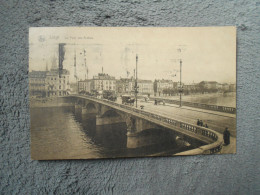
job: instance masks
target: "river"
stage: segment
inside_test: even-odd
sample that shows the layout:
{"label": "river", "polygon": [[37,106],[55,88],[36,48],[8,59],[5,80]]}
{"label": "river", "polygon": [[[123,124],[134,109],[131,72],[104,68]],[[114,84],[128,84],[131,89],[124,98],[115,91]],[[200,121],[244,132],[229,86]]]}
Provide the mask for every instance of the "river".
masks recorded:
{"label": "river", "polygon": [[127,133],[126,126],[124,123],[112,125],[96,126],[95,120],[95,116],[91,115],[83,116],[79,113],[76,112],[74,107],[35,107],[30,109],[31,117],[31,155],[33,159],[43,160],[54,159],[90,159],[105,158],[128,157],[153,156],[167,156],[200,146],[203,143],[197,143],[196,141],[189,146],[185,143],[176,141],[173,131],[165,129],[151,129],[139,136],[149,136],[153,139],[157,139],[160,141],[155,144],[141,148],[129,149],[127,147]]}
{"label": "river", "polygon": [[[181,100],[195,103],[200,103],[205,104],[223,106],[232,107],[236,107],[236,93],[234,92],[231,92],[227,93],[219,93],[203,94],[187,95],[183,95]],[[177,100],[179,100],[179,96],[166,96],[166,98]],[[162,95],[161,97],[163,97]]]}

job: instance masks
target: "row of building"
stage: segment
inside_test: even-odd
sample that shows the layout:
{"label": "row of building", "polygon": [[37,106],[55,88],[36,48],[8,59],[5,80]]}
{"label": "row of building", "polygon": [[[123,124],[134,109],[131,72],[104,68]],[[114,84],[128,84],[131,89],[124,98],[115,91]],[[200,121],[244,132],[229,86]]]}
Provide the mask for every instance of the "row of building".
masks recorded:
{"label": "row of building", "polygon": [[35,71],[29,72],[29,88],[30,96],[45,97],[60,96],[69,95],[71,91],[69,78],[70,74],[68,70],[62,69],[64,70],[54,69],[50,69],[52,70],[40,71]]}
{"label": "row of building", "polygon": [[[107,74],[101,73],[99,73],[98,76],[94,76],[93,79],[89,79],[83,80],[78,82],[78,92],[83,92],[81,91],[92,93],[90,92],[96,91],[98,92],[107,90],[112,91],[114,91],[119,94],[123,94],[128,93],[126,94],[134,93],[135,88],[135,79],[133,78],[122,78],[118,80],[114,77]],[[153,94],[154,90],[153,82],[150,80],[140,80],[139,78],[138,83],[138,92],[141,94]]]}
{"label": "row of building", "polygon": [[[107,74],[101,73],[99,73],[98,76],[94,76],[93,79],[89,79],[83,80],[78,82],[78,92],[87,92],[91,93],[91,92],[95,91],[99,92],[107,90],[116,92],[118,94],[129,94],[134,93],[135,89],[135,79],[133,78],[121,78],[118,80],[114,77]],[[148,94],[152,95],[154,92],[154,85],[152,81],[150,80],[144,80],[138,79],[138,93],[148,95]]]}
{"label": "row of building", "polygon": [[[31,96],[49,97],[56,96],[62,96],[74,93],[88,92],[89,93],[105,91],[113,91],[117,94],[135,94],[135,78],[123,78],[117,79],[114,77],[104,73],[100,73],[96,76],[91,79],[81,80],[77,82],[76,87],[71,83],[69,78],[70,74],[68,70],[63,69],[63,70],[52,68],[51,70],[41,71],[35,71],[29,72],[29,87]],[[153,80],[146,80],[138,79],[137,83],[138,89],[138,94],[145,95],[152,95],[159,96],[167,94],[172,95],[179,92],[180,88],[185,94],[186,92],[197,93],[211,92],[224,91],[235,91],[236,89],[235,84],[221,84],[215,81],[203,81],[199,83],[183,84],[181,89],[179,82],[174,82],[170,80],[166,80],[164,79],[152,81]]]}
{"label": "row of building", "polygon": [[[181,88],[183,92],[203,93],[206,92],[229,91],[235,91],[236,89],[235,84],[226,84],[228,83],[221,84],[215,81],[203,81],[199,83],[186,84],[182,84],[182,87],[180,87],[180,82],[174,82],[171,80],[166,80],[164,79],[152,81],[153,80],[146,80],[138,79],[137,83],[138,89],[138,93],[142,95],[152,95],[159,96],[165,94],[167,94],[167,90],[172,90],[178,93]],[[130,94],[135,92],[135,78],[123,78],[117,79],[114,77],[103,73],[99,73],[98,76],[94,76],[93,79],[82,80],[78,82],[78,92],[88,92],[90,93],[94,91],[103,91],[105,90],[114,91],[118,94]]]}
{"label": "row of building", "polygon": [[204,81],[197,83],[192,83],[188,84],[183,82],[180,86],[180,82],[174,82],[170,80],[166,80],[162,79],[163,80],[155,80],[154,85],[154,89],[155,95],[165,95],[163,94],[173,95],[179,93],[180,90],[185,94],[208,93],[217,92],[235,92],[236,90],[236,84],[219,83],[215,81]]}

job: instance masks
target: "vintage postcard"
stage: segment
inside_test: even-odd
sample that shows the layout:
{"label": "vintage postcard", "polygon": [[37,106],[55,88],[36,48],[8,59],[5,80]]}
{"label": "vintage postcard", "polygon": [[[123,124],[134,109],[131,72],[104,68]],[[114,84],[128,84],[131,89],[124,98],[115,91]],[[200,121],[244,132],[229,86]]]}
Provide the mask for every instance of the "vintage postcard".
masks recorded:
{"label": "vintage postcard", "polygon": [[137,157],[192,155],[236,153],[236,27],[225,27],[116,27],[34,27],[29,29],[29,87],[31,126],[31,158],[37,160],[64,159],[87,159]]}

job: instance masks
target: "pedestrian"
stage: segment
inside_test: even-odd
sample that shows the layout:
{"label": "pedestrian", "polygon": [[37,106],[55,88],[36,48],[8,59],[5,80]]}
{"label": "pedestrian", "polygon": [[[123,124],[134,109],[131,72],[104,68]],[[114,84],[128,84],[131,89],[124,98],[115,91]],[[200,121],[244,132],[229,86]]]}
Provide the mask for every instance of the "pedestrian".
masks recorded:
{"label": "pedestrian", "polygon": [[204,121],[200,120],[200,125],[203,126],[203,122]]}
{"label": "pedestrian", "polygon": [[200,126],[200,120],[198,118],[197,123],[197,125]]}
{"label": "pedestrian", "polygon": [[225,131],[223,133],[223,137],[225,145],[229,145],[230,143],[230,133],[227,127],[226,127]]}
{"label": "pedestrian", "polygon": [[206,124],[205,123],[205,127],[208,128],[208,125]]}

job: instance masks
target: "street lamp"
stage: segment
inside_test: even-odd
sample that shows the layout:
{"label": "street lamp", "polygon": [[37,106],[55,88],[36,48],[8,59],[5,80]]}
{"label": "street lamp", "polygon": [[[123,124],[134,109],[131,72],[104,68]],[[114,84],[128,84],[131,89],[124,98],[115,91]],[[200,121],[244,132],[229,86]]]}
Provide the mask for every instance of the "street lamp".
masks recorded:
{"label": "street lamp", "polygon": [[76,88],[76,92],[78,95],[79,91],[79,86],[78,79],[77,70],[76,55],[76,50],[74,47],[74,77],[76,80],[77,87]]}
{"label": "street lamp", "polygon": [[137,99],[138,89],[138,85],[137,81],[138,83],[137,78],[138,80],[137,75],[137,66],[138,60],[138,56],[136,53],[136,69],[135,74],[136,72],[135,86],[135,92],[136,106],[137,109]]}
{"label": "street lamp", "polygon": [[180,88],[179,93],[180,91],[180,108],[182,105],[182,90],[183,92],[182,85],[182,61],[180,58]]}
{"label": "street lamp", "polygon": [[[180,59],[180,92],[179,90],[180,94],[180,108],[182,105],[182,94],[183,90],[182,81],[182,59]],[[177,49],[177,52],[181,53],[186,50],[186,45],[179,45]]]}
{"label": "street lamp", "polygon": [[[181,108],[182,104],[182,94],[183,90],[182,83],[182,59],[179,59],[180,63],[180,70],[179,71],[177,70],[176,72],[180,72],[180,84],[179,89],[180,99],[180,104],[179,105]],[[175,77],[177,75],[175,74],[171,76]]]}

